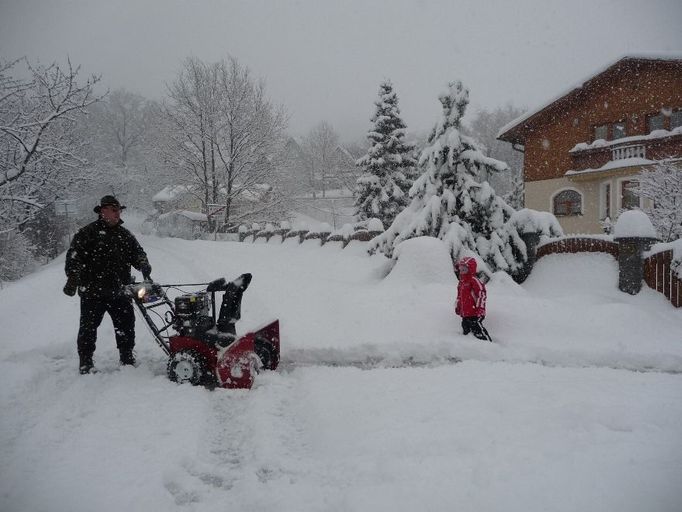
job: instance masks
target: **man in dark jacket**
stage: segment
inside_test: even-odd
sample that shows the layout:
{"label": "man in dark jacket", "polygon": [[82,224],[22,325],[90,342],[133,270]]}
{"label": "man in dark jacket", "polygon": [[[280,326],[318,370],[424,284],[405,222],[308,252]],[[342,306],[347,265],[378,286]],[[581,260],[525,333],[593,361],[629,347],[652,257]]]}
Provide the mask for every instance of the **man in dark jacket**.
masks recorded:
{"label": "man in dark jacket", "polygon": [[123,291],[123,287],[131,282],[131,265],[141,272],[146,280],[150,278],[151,270],[146,254],[132,233],[122,226],[121,212],[124,208],[114,196],[106,195],[93,210],[100,216],[97,220],[79,230],[73,239],[66,256],[65,271],[68,279],[63,292],[71,297],[78,291],[81,303],[80,321],[77,344],[80,361],[79,370],[81,374],[94,372],[93,359],[96,343],[97,331],[105,312],[110,314],[115,331],[116,341],[121,365],[134,365],[135,319],[132,303]]}

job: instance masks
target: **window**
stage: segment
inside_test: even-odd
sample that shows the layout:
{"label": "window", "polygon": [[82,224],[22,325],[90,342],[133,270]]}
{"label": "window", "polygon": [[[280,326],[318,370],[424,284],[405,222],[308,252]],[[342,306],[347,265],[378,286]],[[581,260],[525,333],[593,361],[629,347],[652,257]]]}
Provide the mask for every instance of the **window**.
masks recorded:
{"label": "window", "polygon": [[552,202],[553,212],[555,215],[564,216],[580,215],[582,212],[582,196],[577,190],[563,190],[555,195]]}
{"label": "window", "polygon": [[663,114],[659,113],[660,114],[649,116],[647,118],[647,124],[648,132],[650,133],[656,130],[660,130],[665,129],[665,118]]}
{"label": "window", "polygon": [[670,117],[671,130],[678,127],[682,126],[682,110],[678,110],[673,112],[672,113]]}
{"label": "window", "polygon": [[611,213],[610,209],[611,203],[611,184],[607,182],[602,184],[601,189],[601,212],[600,219],[605,219],[611,217]]}
{"label": "window", "polygon": [[621,208],[627,210],[640,207],[640,198],[637,193],[639,185],[637,180],[624,180],[620,182]]}
{"label": "window", "polygon": [[626,135],[626,127],[624,122],[618,122],[613,124],[613,140],[614,140],[625,137]]}
{"label": "window", "polygon": [[606,124],[602,124],[604,125],[599,125],[594,127],[594,140],[603,139],[603,140],[607,140],[608,136],[608,125]]}

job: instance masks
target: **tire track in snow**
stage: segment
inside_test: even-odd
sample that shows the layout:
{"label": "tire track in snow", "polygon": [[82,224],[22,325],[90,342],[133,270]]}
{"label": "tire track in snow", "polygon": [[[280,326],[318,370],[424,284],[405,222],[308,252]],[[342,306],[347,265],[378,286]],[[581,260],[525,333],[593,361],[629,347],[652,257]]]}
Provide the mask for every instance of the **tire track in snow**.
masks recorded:
{"label": "tire track in snow", "polygon": [[296,479],[302,468],[308,465],[303,461],[306,450],[306,430],[298,410],[298,379],[271,372],[263,372],[258,377],[257,383],[252,390],[231,390],[217,389],[212,392],[210,400],[211,412],[205,426],[205,435],[196,458],[185,461],[183,465],[184,474],[167,480],[165,486],[179,505],[195,504],[203,509],[239,507],[250,501],[256,509],[267,509],[277,506],[276,493],[265,492],[271,483]]}

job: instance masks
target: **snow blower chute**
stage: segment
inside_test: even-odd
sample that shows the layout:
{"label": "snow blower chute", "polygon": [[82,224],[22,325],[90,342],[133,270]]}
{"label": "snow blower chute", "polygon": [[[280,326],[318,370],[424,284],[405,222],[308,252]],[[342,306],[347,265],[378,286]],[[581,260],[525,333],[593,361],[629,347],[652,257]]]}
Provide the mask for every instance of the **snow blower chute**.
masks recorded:
{"label": "snow blower chute", "polygon": [[[240,318],[242,295],[251,282],[252,275],[247,273],[230,282],[222,278],[206,283],[170,284],[164,285],[149,281],[134,283],[126,287],[126,291],[133,299],[158,344],[169,357],[167,367],[168,377],[174,382],[229,388],[251,388],[256,374],[260,369],[275,370],[279,363],[280,351],[279,320],[274,321],[259,329],[237,338],[235,324]],[[216,294],[223,291],[222,304],[216,316]],[[183,289],[198,286],[207,286],[200,291],[188,292]],[[171,300],[167,293],[171,288],[180,293]]]}

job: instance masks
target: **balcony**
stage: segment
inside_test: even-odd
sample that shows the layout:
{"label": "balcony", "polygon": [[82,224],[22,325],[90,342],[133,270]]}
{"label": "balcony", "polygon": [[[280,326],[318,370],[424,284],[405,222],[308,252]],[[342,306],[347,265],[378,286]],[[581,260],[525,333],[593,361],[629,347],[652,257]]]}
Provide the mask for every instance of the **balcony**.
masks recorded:
{"label": "balcony", "polygon": [[611,161],[634,158],[646,159],[646,146],[643,144],[633,144],[629,145],[617,147],[613,147],[611,150]]}
{"label": "balcony", "polygon": [[660,160],[671,158],[682,158],[682,130],[678,129],[672,131],[660,130],[648,135],[628,137],[612,141],[599,140],[589,144],[585,143],[578,144],[569,151],[571,159],[571,169],[565,174],[576,177],[582,174],[600,174],[607,171],[614,172],[619,169],[650,164]]}

